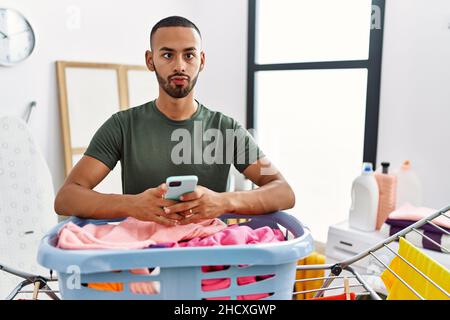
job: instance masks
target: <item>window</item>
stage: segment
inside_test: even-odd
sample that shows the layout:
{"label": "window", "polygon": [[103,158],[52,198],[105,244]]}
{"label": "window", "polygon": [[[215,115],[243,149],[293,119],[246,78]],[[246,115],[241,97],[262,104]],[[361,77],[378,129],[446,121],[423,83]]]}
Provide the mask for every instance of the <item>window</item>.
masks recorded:
{"label": "window", "polygon": [[376,163],[382,36],[384,0],[249,0],[248,98],[247,127],[255,129],[259,143],[263,150],[283,173],[295,191],[297,201],[295,208],[289,210],[310,228],[315,239],[322,242],[326,241],[328,227],[347,218],[351,202],[350,193],[352,181],[360,172],[363,161]]}

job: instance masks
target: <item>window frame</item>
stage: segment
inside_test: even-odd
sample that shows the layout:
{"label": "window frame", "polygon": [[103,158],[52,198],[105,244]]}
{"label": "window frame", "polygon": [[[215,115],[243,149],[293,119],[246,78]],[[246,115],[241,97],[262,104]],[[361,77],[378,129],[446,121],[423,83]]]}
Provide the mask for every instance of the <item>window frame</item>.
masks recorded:
{"label": "window frame", "polygon": [[255,129],[256,110],[255,101],[255,82],[256,72],[263,71],[306,70],[338,69],[366,68],[368,71],[366,101],[365,126],[363,153],[363,162],[371,162],[376,168],[377,145],[378,139],[379,115],[381,74],[383,39],[385,8],[385,0],[372,0],[372,6],[377,6],[380,10],[380,28],[371,28],[370,32],[369,49],[369,55],[367,60],[354,60],[292,63],[268,64],[256,64],[256,22],[257,0],[248,0],[248,46],[247,69],[247,98],[246,125],[248,129]]}

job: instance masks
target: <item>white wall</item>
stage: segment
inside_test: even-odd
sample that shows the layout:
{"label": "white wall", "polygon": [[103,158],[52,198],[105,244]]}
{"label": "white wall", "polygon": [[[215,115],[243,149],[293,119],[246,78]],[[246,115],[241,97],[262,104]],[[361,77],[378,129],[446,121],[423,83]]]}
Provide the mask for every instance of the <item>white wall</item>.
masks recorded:
{"label": "white wall", "polygon": [[223,112],[228,115],[233,117],[245,126],[246,122],[246,94],[247,72],[247,21],[248,9],[247,0],[188,0],[189,4],[194,11],[195,22],[202,32],[204,49],[206,53],[206,66],[199,80],[198,87],[196,92],[205,104]]}
{"label": "white wall", "polygon": [[385,25],[381,89],[381,99],[379,133],[377,161],[390,161],[396,168],[405,159],[410,159],[423,183],[424,193],[424,205],[435,208],[440,208],[450,204],[450,58],[450,0],[387,0]]}
{"label": "white wall", "polygon": [[[64,60],[140,64],[144,65],[144,53],[148,48],[150,30],[156,22],[169,15],[182,15],[196,23],[202,32],[207,59],[206,66],[197,83],[196,97],[208,106],[232,116],[245,124],[246,42],[246,1],[237,0],[229,1],[174,0],[156,1],[132,0],[128,1],[88,0],[20,0],[2,0],[0,6],[15,8],[24,14],[29,20],[37,35],[37,46],[29,59],[13,68],[0,68],[0,115],[4,114],[22,116],[31,100],[37,101],[38,105],[34,110],[29,123],[50,167],[56,190],[64,181],[64,167],[56,79],[54,61]],[[73,11],[80,10],[80,28],[74,28],[70,26]]]}

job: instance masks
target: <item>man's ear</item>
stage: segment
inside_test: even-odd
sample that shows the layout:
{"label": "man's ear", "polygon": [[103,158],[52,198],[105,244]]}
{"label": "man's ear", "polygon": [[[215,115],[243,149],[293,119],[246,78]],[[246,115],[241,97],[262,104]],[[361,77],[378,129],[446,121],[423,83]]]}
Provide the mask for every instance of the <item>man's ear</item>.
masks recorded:
{"label": "man's ear", "polygon": [[201,54],[201,59],[200,70],[198,71],[202,71],[204,69],[206,57],[204,51],[202,51]]}
{"label": "man's ear", "polygon": [[146,64],[147,66],[150,71],[155,71],[155,70],[152,57],[152,52],[148,50],[145,52],[145,56]]}

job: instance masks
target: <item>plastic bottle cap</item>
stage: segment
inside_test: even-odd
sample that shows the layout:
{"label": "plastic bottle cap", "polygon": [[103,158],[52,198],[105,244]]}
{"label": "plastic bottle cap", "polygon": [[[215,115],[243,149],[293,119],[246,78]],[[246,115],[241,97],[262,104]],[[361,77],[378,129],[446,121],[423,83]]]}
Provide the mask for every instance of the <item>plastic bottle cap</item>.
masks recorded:
{"label": "plastic bottle cap", "polygon": [[388,172],[390,164],[389,162],[383,162],[381,163],[382,167],[382,173],[384,174],[388,174]]}
{"label": "plastic bottle cap", "polygon": [[373,170],[372,163],[363,163],[363,172],[372,172]]}
{"label": "plastic bottle cap", "polygon": [[405,160],[402,165],[402,169],[408,170],[409,168],[410,170],[411,164],[410,160]]}

